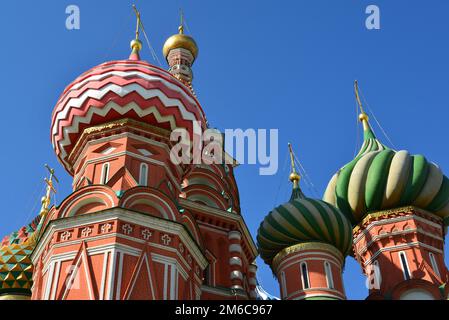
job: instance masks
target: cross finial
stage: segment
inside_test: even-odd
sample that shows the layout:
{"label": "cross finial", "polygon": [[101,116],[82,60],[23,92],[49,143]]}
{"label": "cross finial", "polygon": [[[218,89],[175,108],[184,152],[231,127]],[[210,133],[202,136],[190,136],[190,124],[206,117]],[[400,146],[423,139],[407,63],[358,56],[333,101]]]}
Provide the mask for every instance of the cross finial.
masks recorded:
{"label": "cross finial", "polygon": [[131,41],[131,46],[132,52],[129,58],[131,60],[140,60],[139,52],[142,48],[142,43],[139,39],[140,29],[144,29],[141,20],[140,13],[137,9],[135,5],[133,3],[133,8],[136,15],[136,24],[135,37],[136,38]]}
{"label": "cross finial", "polygon": [[360,109],[361,114],[365,114],[361,101],[359,95],[358,82],[356,79],[354,82],[354,88],[356,99]]}
{"label": "cross finial", "polygon": [[59,181],[55,175],[55,170],[51,168],[46,164],[45,163],[45,168],[48,170],[49,174],[49,179],[45,178],[44,180],[47,186],[46,187],[46,192],[45,196],[41,199],[42,205],[40,213],[41,216],[45,215],[48,211],[50,205],[51,197],[51,192],[56,193],[56,191],[54,187],[54,181],[58,183],[59,183]]}
{"label": "cross finial", "polygon": [[360,98],[359,93],[358,82],[356,79],[354,82],[354,89],[357,102],[360,109],[359,119],[363,124],[363,126],[365,131],[369,130],[369,123],[368,125],[369,118],[367,114],[365,112],[362,104]]}
{"label": "cross finial", "polygon": [[137,9],[135,5],[133,4],[132,6],[136,15],[136,25],[135,36],[135,40],[139,40],[140,25],[141,23],[140,13]]}
{"label": "cross finial", "polygon": [[293,186],[295,189],[299,187],[300,176],[297,172],[296,170],[295,163],[294,155],[291,144],[289,142],[288,145],[290,157],[291,165],[291,170],[292,170],[290,174],[289,179],[293,184]]}

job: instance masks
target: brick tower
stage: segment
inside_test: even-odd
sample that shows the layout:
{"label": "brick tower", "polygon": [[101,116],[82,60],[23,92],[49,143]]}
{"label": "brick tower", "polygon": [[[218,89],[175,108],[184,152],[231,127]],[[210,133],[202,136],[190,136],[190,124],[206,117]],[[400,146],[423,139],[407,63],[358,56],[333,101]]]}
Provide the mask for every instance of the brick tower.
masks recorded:
{"label": "brick tower", "polygon": [[322,299],[339,300],[346,299],[342,278],[344,259],[351,249],[352,241],[352,229],[349,220],[337,209],[326,202],[305,197],[299,186],[300,177],[297,173],[295,167],[295,159],[290,145],[289,144],[292,168],[290,179],[293,184],[293,188],[290,201],[275,208],[265,217],[258,230],[257,240],[261,258],[270,266],[280,285],[281,298],[286,300],[315,299]]}
{"label": "brick tower", "polygon": [[429,161],[423,155],[410,155],[406,150],[396,151],[388,148],[377,139],[370,126],[369,121],[360,101],[356,81],[355,86],[356,97],[361,110],[359,118],[364,128],[364,143],[356,158],[337,172],[330,181],[325,194],[324,200],[338,207],[352,222],[354,229],[354,241],[353,254],[368,279],[369,294],[368,299],[448,299],[448,272],[444,262],[444,243],[445,229],[449,222],[449,180],[437,165]]}
{"label": "brick tower", "polygon": [[[23,246],[18,249],[12,243],[5,241],[4,256],[0,255],[5,277],[0,272],[0,284],[5,289],[0,295],[13,299],[21,298],[62,300],[69,299],[165,299],[255,299],[255,259],[257,251],[240,211],[239,196],[232,165],[224,163],[200,164],[172,162],[171,151],[176,143],[170,136],[174,129],[184,129],[192,139],[208,128],[203,110],[191,87],[191,66],[199,51],[194,40],[182,32],[169,38],[164,47],[164,53],[170,65],[170,73],[139,59],[142,45],[138,37],[143,24],[137,11],[136,37],[131,43],[132,52],[129,59],[106,62],[82,74],[65,89],[55,107],[52,116],[51,141],[59,161],[73,177],[73,192],[58,205],[49,208],[47,199],[45,209],[23,237]],[[11,254],[21,269],[18,274],[11,263]],[[33,235],[33,242],[26,240]]]}

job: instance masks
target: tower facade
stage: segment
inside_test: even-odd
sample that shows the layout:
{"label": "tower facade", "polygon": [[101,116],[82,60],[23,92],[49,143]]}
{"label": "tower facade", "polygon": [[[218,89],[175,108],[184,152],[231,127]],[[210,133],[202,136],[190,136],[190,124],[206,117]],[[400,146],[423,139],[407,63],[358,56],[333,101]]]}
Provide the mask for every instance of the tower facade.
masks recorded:
{"label": "tower facade", "polygon": [[447,290],[445,286],[448,274],[444,261],[444,233],[442,219],[431,213],[416,207],[411,206],[382,211],[369,214],[354,231],[354,256],[361,265],[363,271],[369,278],[369,299],[413,299],[438,300],[447,298]]}
{"label": "tower facade", "polygon": [[449,216],[449,180],[437,165],[429,161],[423,155],[411,155],[405,150],[396,151],[389,148],[377,139],[370,126],[368,117],[364,111],[358,95],[357,83],[355,84],[356,97],[361,109],[360,119],[364,128],[364,143],[356,158],[338,171],[330,181],[324,196],[324,200],[338,207],[350,220],[354,228],[353,233],[354,240],[353,255],[360,264],[363,271],[368,279],[369,299],[428,299],[435,300],[448,298],[448,272],[444,262],[444,238]]}
{"label": "tower facade", "polygon": [[280,288],[281,298],[285,300],[297,300],[304,299],[311,300],[315,299],[326,300],[342,300],[346,299],[342,277],[344,262],[344,256],[333,246],[325,243],[313,242],[304,242],[283,249],[275,258],[273,262],[273,269],[278,278]]}
{"label": "tower facade", "polygon": [[194,39],[184,33],[184,28],[182,20],[178,29],[179,33],[168,38],[163,48],[163,54],[169,66],[169,71],[173,76],[191,88],[193,77],[192,65],[198,55],[198,47]]}
{"label": "tower facade", "polygon": [[258,230],[257,241],[261,257],[271,268],[279,283],[281,298],[286,300],[319,299],[341,300],[346,299],[342,278],[344,261],[352,246],[352,230],[350,222],[338,209],[323,201],[305,197],[299,186],[300,176],[296,173],[294,156],[290,146],[290,150],[292,169],[290,179],[293,184],[292,194],[289,202],[275,208],[265,217]]}
{"label": "tower facade", "polygon": [[[190,68],[198,52],[194,39],[183,34],[171,36],[164,47],[170,67],[170,73],[140,59],[141,42],[138,38],[141,25],[139,13],[135,38],[131,43],[132,52],[129,59],[103,63],[82,74],[65,89],[56,105],[52,115],[51,140],[59,161],[73,177],[73,192],[58,205],[47,209],[29,233],[36,239],[31,245],[13,253],[15,260],[23,256],[28,260],[20,261],[24,269],[16,284],[0,280],[1,284],[15,286],[27,277],[27,282],[17,291],[27,298],[64,300],[69,299],[139,299],[143,300],[164,299],[255,299],[255,261],[257,250],[240,212],[238,190],[231,165],[223,163],[206,164],[174,161],[172,149],[179,142],[170,138],[175,129],[183,129],[188,135],[190,143],[208,127],[203,110],[191,87],[192,74]],[[195,147],[194,152],[202,152],[201,146]],[[180,72],[175,71],[174,65],[179,65]],[[10,291],[9,298],[18,297]],[[185,72],[184,66],[188,66],[190,72]]]}

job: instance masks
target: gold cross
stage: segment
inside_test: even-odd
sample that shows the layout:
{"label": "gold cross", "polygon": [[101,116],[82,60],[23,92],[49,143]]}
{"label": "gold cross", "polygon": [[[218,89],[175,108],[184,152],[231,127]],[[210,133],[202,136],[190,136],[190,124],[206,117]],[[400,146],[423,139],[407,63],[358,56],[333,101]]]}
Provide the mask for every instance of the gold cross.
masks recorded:
{"label": "gold cross", "polygon": [[140,13],[137,9],[135,5],[133,4],[132,6],[136,15],[137,22],[136,23],[136,29],[135,34],[136,38],[134,39],[138,40],[139,38],[139,31],[141,26],[141,22]]}
{"label": "gold cross", "polygon": [[59,183],[59,182],[58,178],[54,175],[55,171],[46,164],[45,165],[46,168],[49,172],[49,178],[44,178],[45,183],[47,184],[45,196],[42,199],[42,205],[40,214],[41,216],[47,213],[50,204],[51,198],[51,192],[56,193],[56,188],[55,190],[53,181]]}
{"label": "gold cross", "polygon": [[291,144],[289,142],[288,145],[290,157],[292,170],[292,173],[296,173],[295,163],[294,161],[294,157]]}
{"label": "gold cross", "polygon": [[357,102],[360,108],[360,110],[362,114],[366,114],[364,110],[359,96],[358,82],[359,81],[355,80],[354,85],[354,89],[356,97]]}

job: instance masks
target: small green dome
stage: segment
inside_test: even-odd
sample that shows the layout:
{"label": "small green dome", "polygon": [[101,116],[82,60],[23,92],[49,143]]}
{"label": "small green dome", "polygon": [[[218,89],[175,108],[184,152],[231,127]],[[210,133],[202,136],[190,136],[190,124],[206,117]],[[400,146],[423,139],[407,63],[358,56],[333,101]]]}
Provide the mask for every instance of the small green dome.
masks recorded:
{"label": "small green dome", "polygon": [[312,199],[304,197],[298,187],[294,190],[290,201],[272,210],[265,218],[258,229],[257,240],[258,249],[261,257],[267,264],[271,265],[273,259],[277,253],[286,248],[296,244],[307,242],[321,242],[333,245],[345,256],[348,254],[352,246],[352,227],[348,219],[338,209],[324,201]]}
{"label": "small green dome", "polygon": [[338,171],[332,178],[328,185],[323,199],[341,210],[351,221],[353,225],[357,225],[367,213],[411,205],[427,210],[443,218],[447,226],[449,222],[449,179],[443,174],[438,166],[430,162],[423,155],[411,155],[405,150],[395,151],[386,147],[376,139],[370,127],[366,124],[364,142],[358,155],[353,160]]}

